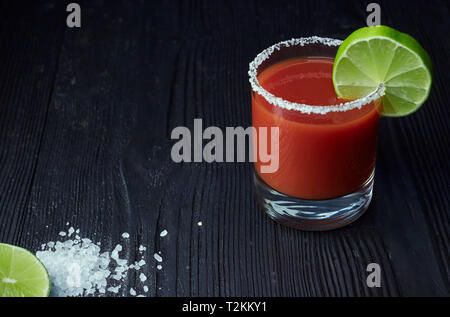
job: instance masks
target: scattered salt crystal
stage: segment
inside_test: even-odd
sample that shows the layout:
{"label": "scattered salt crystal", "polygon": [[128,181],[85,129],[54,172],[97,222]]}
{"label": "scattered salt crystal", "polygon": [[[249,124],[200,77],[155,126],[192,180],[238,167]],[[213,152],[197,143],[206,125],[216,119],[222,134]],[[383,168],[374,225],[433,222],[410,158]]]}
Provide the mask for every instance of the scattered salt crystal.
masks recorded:
{"label": "scattered salt crystal", "polygon": [[147,279],[147,278],[142,272],[139,276],[141,282],[145,282]]}
{"label": "scattered salt crystal", "polygon": [[199,226],[202,226],[202,221],[200,221],[196,224]]}
{"label": "scattered salt crystal", "polygon": [[130,237],[129,233],[125,232],[122,234],[122,237],[126,239]]}
{"label": "scattered salt crystal", "polygon": [[140,245],[139,250],[141,252],[146,251],[146,247],[142,245]]}
{"label": "scattered salt crystal", "polygon": [[69,226],[69,222],[68,223],[67,221],[66,226]]}
{"label": "scattered salt crystal", "polygon": [[163,230],[160,234],[160,237],[165,237],[168,233],[168,231],[167,230]]}
{"label": "scattered salt crystal", "polygon": [[122,246],[119,244],[118,244],[111,253],[111,258],[115,260],[117,264],[122,263],[121,259],[120,259],[118,254],[121,250],[122,252]]}
{"label": "scattered salt crystal", "polygon": [[143,266],[146,264],[145,260],[141,259],[137,264],[142,267]]}
{"label": "scattered salt crystal", "polygon": [[[86,296],[98,294],[105,294],[108,292],[117,294],[121,286],[116,284],[122,282],[126,277],[133,265],[128,265],[128,260],[119,258],[119,254],[123,249],[119,243],[112,252],[101,252],[100,243],[95,243],[90,239],[86,238],[82,238],[78,235],[79,229],[70,228],[68,237],[65,232],[59,236],[66,236],[66,241],[49,242],[40,246],[42,250],[36,252],[36,256],[40,259],[47,269],[52,283],[52,295],[60,297],[71,296]],[[142,255],[140,261],[135,263],[136,269],[139,269],[139,264],[146,265]],[[144,281],[148,278],[141,273],[140,279]],[[73,240],[69,238],[75,231],[77,234]],[[116,286],[109,286],[112,281]]]}
{"label": "scattered salt crystal", "polygon": [[162,262],[163,259],[162,258],[157,252],[156,254],[155,252],[154,257],[158,262]]}
{"label": "scattered salt crystal", "polygon": [[122,273],[126,271],[126,267],[124,266],[119,266],[115,268],[115,272],[120,273]]}
{"label": "scattered salt crystal", "polygon": [[148,287],[146,286],[143,287],[144,291],[144,292],[148,292]]}
{"label": "scattered salt crystal", "polygon": [[66,236],[66,232],[61,231],[59,234],[61,236]]}
{"label": "scattered salt crystal", "polygon": [[136,296],[136,292],[132,287],[130,290],[130,294],[133,296]]}
{"label": "scattered salt crystal", "polygon": [[115,251],[118,252],[122,251],[123,248],[122,247],[119,243],[118,246],[117,244],[113,252]]}
{"label": "scattered salt crystal", "polygon": [[114,287],[110,286],[112,287],[107,288],[107,291],[113,293],[117,294],[119,290],[121,287],[119,284],[118,286]]}
{"label": "scattered salt crystal", "polygon": [[118,280],[118,281],[122,279],[122,275],[119,273],[117,274],[111,276],[111,277],[116,280]]}
{"label": "scattered salt crystal", "polygon": [[162,266],[161,265],[157,265],[157,269],[160,270],[162,269]]}
{"label": "scattered salt crystal", "polygon": [[52,286],[52,295],[57,296],[81,296],[93,294],[96,291],[103,294],[107,283],[106,279],[110,273],[108,268],[109,262],[107,254],[101,253],[99,247],[89,242],[75,244],[73,240],[68,240],[63,243],[58,241],[54,246],[54,250],[50,247],[53,243],[47,243],[49,249],[36,252],[36,256],[40,259],[47,269],[51,278]]}

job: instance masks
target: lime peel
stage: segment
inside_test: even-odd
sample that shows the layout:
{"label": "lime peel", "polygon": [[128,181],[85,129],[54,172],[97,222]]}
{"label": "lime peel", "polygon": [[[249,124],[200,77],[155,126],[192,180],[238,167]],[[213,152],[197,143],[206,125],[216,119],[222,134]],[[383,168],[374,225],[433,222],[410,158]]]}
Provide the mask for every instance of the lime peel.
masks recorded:
{"label": "lime peel", "polygon": [[50,279],[47,270],[37,257],[30,252],[22,248],[8,244],[0,243],[0,297],[47,297],[50,293]]}
{"label": "lime peel", "polygon": [[428,97],[431,89],[432,79],[432,65],[431,58],[417,41],[408,35],[386,26],[364,27],[355,31],[344,41],[338,50],[333,69],[333,82],[337,95],[342,98],[349,99],[361,98],[369,91],[377,88],[381,84],[385,85],[382,99],[383,103],[381,114],[385,116],[404,116],[414,112],[421,107]]}

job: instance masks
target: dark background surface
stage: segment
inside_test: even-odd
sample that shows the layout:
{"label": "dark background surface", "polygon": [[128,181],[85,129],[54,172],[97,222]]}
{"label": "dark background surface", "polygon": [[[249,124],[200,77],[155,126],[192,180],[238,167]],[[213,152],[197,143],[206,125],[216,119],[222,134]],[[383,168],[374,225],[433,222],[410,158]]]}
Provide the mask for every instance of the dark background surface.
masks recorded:
{"label": "dark background surface", "polygon": [[[354,224],[336,231],[320,233],[303,232],[281,226],[269,220],[257,206],[253,197],[251,164],[175,164],[170,161],[170,131],[178,125],[192,126],[194,118],[202,118],[205,126],[249,126],[251,122],[248,64],[261,50],[277,42],[294,37],[320,35],[343,39],[355,29],[365,25],[367,1],[79,1],[82,11],[82,29],[68,29],[65,23],[67,1],[0,1],[0,241],[15,244],[36,251],[42,243],[55,240],[68,223],[81,230],[83,236],[102,242],[102,249],[111,251],[117,243],[124,243],[120,233],[129,232],[131,236],[125,247],[127,259],[134,262],[139,244],[147,246],[148,264],[143,269],[148,277],[149,296],[446,296],[450,295],[449,156],[449,87],[450,15],[448,1],[378,1],[382,8],[382,23],[413,35],[429,52],[435,64],[435,79],[431,97],[420,111],[405,118],[383,119],[381,123],[374,199],[367,213]],[[382,288],[371,289],[366,286],[366,266],[372,262],[380,263],[382,270]],[[131,273],[120,295],[128,295],[129,286],[142,292],[137,275]],[[159,250],[163,257],[163,270],[159,271],[151,255]],[[163,240],[158,234],[165,228],[169,233]]]}

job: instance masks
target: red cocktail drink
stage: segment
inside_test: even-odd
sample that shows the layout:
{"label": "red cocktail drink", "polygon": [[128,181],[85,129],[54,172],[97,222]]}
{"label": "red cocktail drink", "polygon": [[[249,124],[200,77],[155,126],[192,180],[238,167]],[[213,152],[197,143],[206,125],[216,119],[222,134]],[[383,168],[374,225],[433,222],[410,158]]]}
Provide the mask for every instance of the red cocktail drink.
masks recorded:
{"label": "red cocktail drink", "polygon": [[[271,218],[288,225],[310,230],[325,230],[340,227],[355,220],[368,208],[372,195],[374,171],[375,167],[380,104],[379,100],[384,88],[381,86],[363,98],[351,101],[338,99],[333,86],[332,77],[334,58],[341,41],[327,38],[312,37],[290,40],[276,44],[260,53],[250,65],[249,75],[252,88],[252,122],[256,132],[265,128],[270,132],[274,127],[278,133],[277,146],[272,146],[274,139],[268,131],[267,140],[261,138],[260,132],[253,140],[256,155],[255,168],[255,193],[258,201]],[[268,164],[259,155],[261,146],[272,151],[278,149],[278,168],[266,173],[262,167]]]}
{"label": "red cocktail drink", "polygon": [[[264,164],[259,159],[255,162],[256,170],[264,181],[276,190],[290,196],[306,199],[327,199],[339,197],[353,192],[363,185],[373,173],[375,166],[379,112],[375,102],[358,109],[340,112],[329,112],[325,114],[306,114],[293,110],[288,110],[271,104],[259,94],[254,94],[252,100],[253,127],[279,127],[279,169],[272,173],[260,173],[260,165]],[[333,58],[293,58],[273,65],[258,74],[258,80],[262,87],[274,95],[292,102],[313,105],[337,105],[345,101],[337,99],[332,80]]]}

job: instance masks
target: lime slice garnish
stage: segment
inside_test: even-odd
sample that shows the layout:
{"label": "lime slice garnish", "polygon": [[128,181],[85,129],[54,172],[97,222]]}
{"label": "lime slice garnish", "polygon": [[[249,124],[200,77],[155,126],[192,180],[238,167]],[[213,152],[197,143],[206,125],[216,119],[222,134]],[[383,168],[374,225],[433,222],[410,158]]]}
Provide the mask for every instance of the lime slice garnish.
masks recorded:
{"label": "lime slice garnish", "polygon": [[386,26],[374,26],[359,29],[352,33],[342,44],[338,50],[334,63],[333,74],[333,81],[336,92],[340,98],[349,99],[361,98],[376,90],[379,85],[384,84],[385,94],[382,98],[383,105],[381,111],[383,116],[404,116],[414,112],[423,104],[428,97],[431,89],[432,79],[432,63],[428,54],[416,40],[408,35]]}
{"label": "lime slice garnish", "polygon": [[6,244],[0,243],[0,297],[48,297],[50,290],[50,281],[48,273],[42,263],[30,252],[22,248]]}

